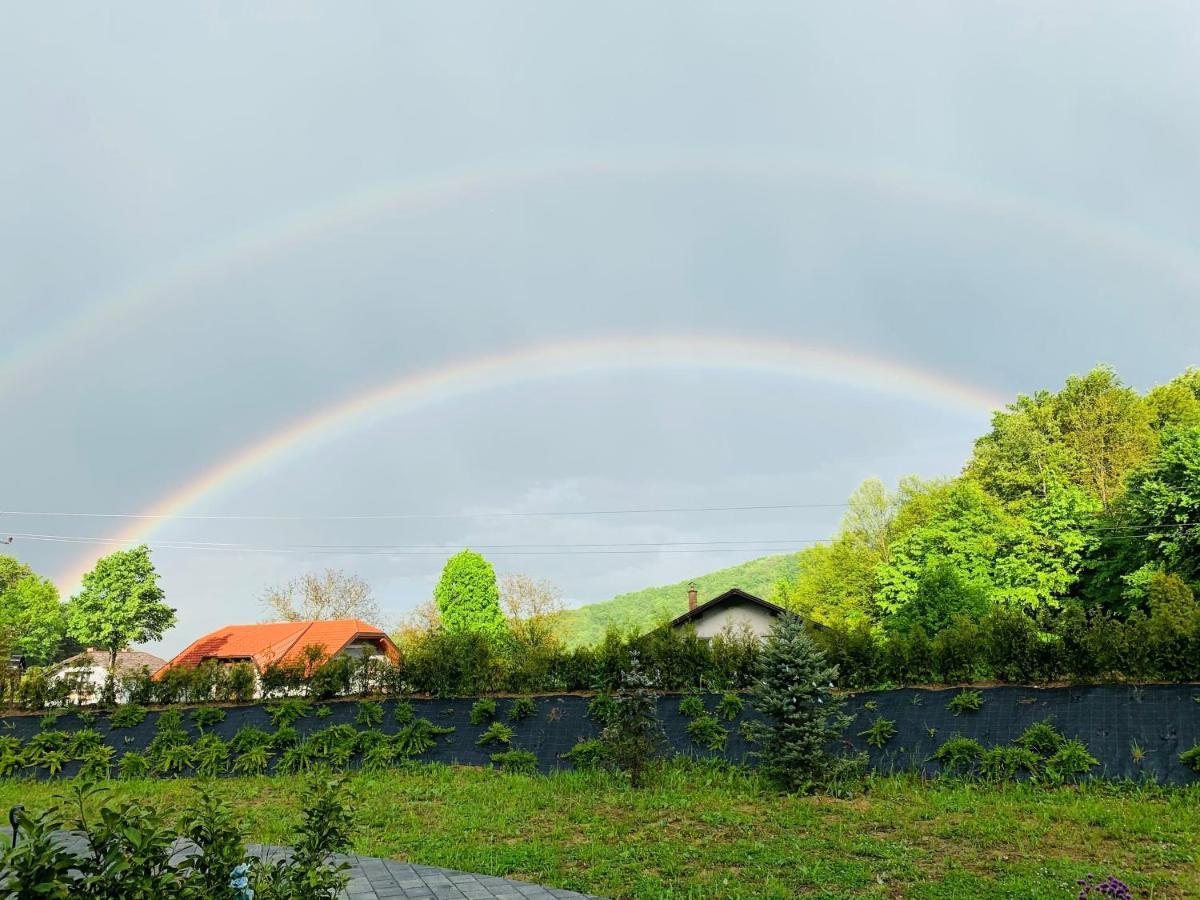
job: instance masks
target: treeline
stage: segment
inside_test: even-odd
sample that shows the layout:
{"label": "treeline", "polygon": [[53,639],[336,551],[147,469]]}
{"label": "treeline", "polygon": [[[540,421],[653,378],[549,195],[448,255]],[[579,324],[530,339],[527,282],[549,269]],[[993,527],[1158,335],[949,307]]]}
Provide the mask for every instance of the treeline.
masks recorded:
{"label": "treeline", "polygon": [[[853,682],[991,677],[1025,680],[1054,677],[1197,677],[1193,665],[1180,654],[1195,655],[1200,613],[1194,594],[1200,577],[1200,370],[1193,369],[1143,395],[1124,385],[1111,369],[1101,367],[1067,381],[1061,391],[1022,396],[996,415],[959,477],[941,480],[904,479],[893,493],[877,480],[866,481],[852,496],[841,530],[831,543],[802,551],[796,576],[779,583],[774,600],[833,630],[825,639]],[[1007,653],[1000,643],[1012,639],[1027,647],[1022,653]]]}

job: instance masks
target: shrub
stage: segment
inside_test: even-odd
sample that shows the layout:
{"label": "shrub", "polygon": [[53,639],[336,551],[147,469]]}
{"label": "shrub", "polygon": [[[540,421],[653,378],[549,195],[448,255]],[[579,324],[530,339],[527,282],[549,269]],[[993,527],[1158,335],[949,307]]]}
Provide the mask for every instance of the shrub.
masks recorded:
{"label": "shrub", "polygon": [[1193,771],[1200,773],[1200,742],[1190,748],[1179,755],[1180,762]]}
{"label": "shrub", "polygon": [[123,754],[118,761],[118,770],[121,777],[127,779],[148,777],[150,771],[150,762],[145,755],[137,752],[130,751]]}
{"label": "shrub", "polygon": [[0,778],[13,776],[23,764],[23,757],[20,740],[11,736],[0,736]]}
{"label": "shrub", "polygon": [[243,753],[254,747],[268,747],[272,741],[272,735],[257,726],[248,725],[240,728],[229,742],[231,750],[236,753]]}
{"label": "shrub", "polygon": [[240,703],[245,703],[255,696],[258,678],[256,670],[253,665],[247,662],[239,662],[230,666],[224,688],[224,695],[227,699]]}
{"label": "shrub", "polygon": [[1086,774],[1100,762],[1091,755],[1084,743],[1075,738],[1064,742],[1045,762],[1046,775],[1052,782],[1058,784],[1074,781]]}
{"label": "shrub", "polygon": [[266,710],[273,726],[279,729],[285,726],[290,726],[299,719],[307,716],[310,706],[309,701],[303,698],[289,697],[278,701],[267,706]]}
{"label": "shrub", "polygon": [[198,707],[191,712],[191,719],[194,725],[202,732],[206,729],[223,721],[226,717],[226,713],[224,709],[213,707]]}
{"label": "shrub", "polygon": [[181,709],[168,709],[159,713],[155,723],[156,733],[160,734],[179,731],[183,731],[183,715]]}
{"label": "shrub", "polygon": [[193,748],[193,764],[197,773],[203,776],[212,777],[224,772],[228,764],[230,750],[228,744],[216,735],[205,735],[198,740]]}
{"label": "shrub", "polygon": [[435,746],[437,736],[453,733],[455,729],[451,727],[434,725],[431,721],[425,718],[418,718],[398,731],[392,740],[397,755],[405,757],[417,756]]}
{"label": "shrub", "polygon": [[365,749],[362,755],[361,767],[367,771],[383,771],[394,764],[398,754],[396,749],[390,742],[386,740]]}
{"label": "shrub", "polygon": [[657,695],[652,691],[650,678],[643,672],[639,656],[635,653],[630,656],[629,669],[622,675],[614,702],[614,708],[602,733],[602,738],[607,748],[607,763],[613,767],[628,774],[634,788],[642,786],[648,769],[662,756],[665,738],[657,713]]}
{"label": "shrub", "polygon": [[681,715],[689,718],[693,718],[697,716],[702,716],[706,714],[706,709],[702,699],[697,695],[692,694],[685,697],[680,701],[678,710]]}
{"label": "shrub", "polygon": [[561,756],[570,762],[574,768],[582,770],[593,770],[603,767],[607,762],[608,756],[607,745],[600,739],[593,738],[583,740],[576,743],[571,750]]}
{"label": "shrub", "polygon": [[501,770],[508,773],[529,774],[536,774],[538,761],[536,755],[530,751],[517,749],[510,750],[491,754],[490,759],[494,765],[498,765]]}
{"label": "shrub", "polygon": [[393,718],[396,724],[403,726],[412,722],[415,717],[415,710],[411,703],[402,700],[396,702],[393,711]]}
{"label": "shrub", "polygon": [[380,703],[372,701],[360,701],[357,706],[356,715],[356,723],[365,728],[373,728],[382,723],[384,715],[384,709]]}
{"label": "shrub", "polygon": [[194,766],[196,762],[196,752],[194,747],[186,743],[174,743],[165,745],[150,752],[151,758],[155,760],[155,770],[163,774],[180,774]]}
{"label": "shrub", "polygon": [[982,693],[977,690],[963,690],[952,698],[947,705],[947,709],[953,712],[956,717],[964,712],[972,712],[977,711],[982,707],[983,701]]}
{"label": "shrub", "polygon": [[140,724],[146,719],[148,710],[143,706],[135,703],[131,703],[120,706],[114,710],[110,716],[109,722],[111,729],[132,728]]}
{"label": "shrub", "polygon": [[475,701],[471,708],[469,718],[470,724],[478,726],[486,723],[494,718],[496,714],[496,701],[492,698],[485,697]]}
{"label": "shrub", "polygon": [[712,751],[719,751],[725,748],[728,732],[715,717],[705,714],[692,719],[687,726],[687,731],[692,740]]}
{"label": "shrub", "polygon": [[499,721],[493,721],[485,731],[481,734],[476,743],[481,746],[493,743],[506,744],[510,744],[514,733],[513,729],[509,726]]}
{"label": "shrub", "polygon": [[982,777],[994,781],[1013,780],[1021,770],[1036,776],[1041,766],[1041,759],[1036,753],[1024,747],[1010,746],[992,748],[984,751],[979,759],[979,767]]}
{"label": "shrub", "polygon": [[266,772],[273,755],[267,744],[254,744],[248,746],[238,754],[231,767],[234,773],[244,775],[258,775]]}
{"label": "shrub", "polygon": [[587,716],[602,725],[607,725],[616,715],[616,702],[612,695],[607,693],[602,693],[597,695],[588,703]]}
{"label": "shrub", "polygon": [[[221,900],[240,900],[241,891],[234,893],[231,888],[247,870],[245,848],[245,828],[228,804],[217,799],[204,788],[195,788],[196,806],[184,813],[180,824],[184,836],[198,848],[199,852],[189,856],[180,862],[178,868],[185,880],[195,885],[198,890],[195,895]],[[246,878],[244,888],[249,886]]]}
{"label": "shrub", "polygon": [[982,745],[976,740],[956,735],[945,741],[931,757],[938,761],[945,770],[965,774],[969,772],[980,759],[984,752]]}
{"label": "shrub", "polygon": [[733,692],[726,692],[722,697],[718,704],[716,709],[718,716],[728,721],[733,721],[742,713],[744,706],[744,701],[739,695]]}
{"label": "shrub", "polygon": [[96,730],[89,728],[83,728],[71,734],[68,749],[69,755],[76,759],[81,759],[104,744],[103,736]]}
{"label": "shrub", "polygon": [[534,715],[536,711],[534,701],[528,697],[519,697],[512,700],[507,711],[507,717],[510,721],[517,722]]}
{"label": "shrub", "polygon": [[297,729],[290,725],[278,727],[275,732],[270,735],[268,746],[272,751],[277,752],[289,748],[297,746],[301,741],[301,737]]}
{"label": "shrub", "polygon": [[875,718],[872,723],[866,730],[859,732],[859,736],[863,736],[868,744],[877,748],[882,748],[894,737],[897,732],[895,720],[890,720],[880,716]]}
{"label": "shrub", "polygon": [[111,777],[115,749],[111,746],[103,745],[92,749],[85,755],[78,757],[82,763],[78,773],[79,778],[95,781],[105,780]]}
{"label": "shrub", "polygon": [[315,717],[319,719],[323,719],[328,717],[332,714],[332,710],[330,706],[323,704],[315,708],[314,713]]}
{"label": "shrub", "polygon": [[1043,721],[1029,726],[1014,742],[1017,746],[1023,747],[1043,756],[1049,756],[1058,750],[1064,742],[1064,736],[1048,721]]}
{"label": "shrub", "polygon": [[760,655],[759,681],[751,691],[752,704],[765,721],[749,723],[746,731],[758,746],[755,755],[761,760],[764,773],[788,791],[806,789],[845,774],[855,762],[831,755],[827,748],[839,739],[851,719],[842,712],[843,704],[830,685],[837,680],[837,669],[829,665],[799,618],[788,614],[778,620]]}
{"label": "shrub", "polygon": [[339,896],[349,882],[347,862],[331,863],[329,854],[350,852],[353,831],[354,811],[346,796],[345,781],[316,776],[309,780],[300,798],[303,820],[293,840],[293,852],[290,857],[259,864],[256,883],[256,895],[268,900],[275,898],[297,898],[301,900],[332,900]]}

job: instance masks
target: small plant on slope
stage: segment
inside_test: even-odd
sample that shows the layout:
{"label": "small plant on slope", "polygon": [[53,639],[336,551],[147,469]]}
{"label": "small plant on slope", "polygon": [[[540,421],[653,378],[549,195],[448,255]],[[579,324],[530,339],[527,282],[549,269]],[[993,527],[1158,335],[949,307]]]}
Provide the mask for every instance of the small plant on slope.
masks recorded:
{"label": "small plant on slope", "polygon": [[425,718],[418,718],[398,731],[392,739],[393,746],[398,756],[409,757],[420,755],[430,749],[436,744],[436,736],[453,733],[455,729],[450,726],[438,726]]}
{"label": "small plant on slope", "polygon": [[977,740],[955,735],[945,741],[934,754],[932,758],[938,761],[945,770],[963,774],[967,774],[985,752],[982,746]]}
{"label": "small plant on slope", "polygon": [[537,756],[528,750],[512,749],[490,755],[490,761],[506,773],[533,774],[537,773]]}
{"label": "small plant on slope", "polygon": [[687,726],[687,731],[692,740],[712,751],[724,750],[728,736],[728,732],[715,717],[705,714],[692,719]]}
{"label": "small plant on slope", "polygon": [[380,703],[372,701],[359,701],[356,713],[356,723],[365,728],[373,728],[382,723],[384,715],[384,709]]}
{"label": "small plant on slope", "polygon": [[470,724],[478,726],[486,723],[494,719],[496,712],[496,703],[494,698],[479,698],[471,707],[469,718]]}
{"label": "small plant on slope", "polygon": [[737,693],[731,692],[726,692],[717,705],[716,710],[719,717],[728,721],[733,721],[742,713],[744,706],[744,701]]}
{"label": "small plant on slope", "polygon": [[397,701],[393,709],[393,718],[397,725],[405,726],[411,723],[415,717],[415,711],[411,703],[404,701]]}
{"label": "small plant on slope", "polygon": [[498,721],[493,721],[485,731],[481,734],[476,743],[480,746],[494,743],[507,745],[511,743],[514,732],[511,726]]}
{"label": "small plant on slope", "polygon": [[114,729],[135,727],[143,722],[147,716],[147,708],[137,704],[129,703],[118,707],[110,716],[110,727]]}
{"label": "small plant on slope", "polygon": [[859,732],[859,736],[863,736],[868,744],[877,748],[882,748],[894,737],[897,732],[895,720],[889,720],[881,716],[875,718],[872,723],[866,730]]}
{"label": "small plant on slope", "polygon": [[957,716],[965,712],[976,712],[982,707],[983,701],[982,693],[977,690],[963,690],[952,698],[946,707]]}
{"label": "small plant on slope", "polygon": [[705,715],[706,711],[702,698],[695,694],[691,694],[683,698],[679,704],[679,714],[685,717],[692,718]]}
{"label": "small plant on slope", "polygon": [[536,711],[534,701],[528,697],[519,697],[512,700],[507,711],[507,717],[509,721],[516,722],[526,719],[534,715]]}
{"label": "small plant on slope", "polygon": [[225,710],[215,707],[198,707],[191,712],[191,719],[197,729],[203,732],[204,730],[223,721],[226,716]]}
{"label": "small plant on slope", "polygon": [[1046,775],[1052,782],[1058,784],[1072,782],[1085,775],[1100,762],[1091,755],[1086,745],[1077,739],[1072,739],[1067,741],[1051,756],[1045,762]]}
{"label": "small plant on slope", "polygon": [[1049,756],[1058,750],[1063,744],[1065,740],[1062,734],[1047,721],[1043,721],[1029,726],[1013,743],[1030,750],[1043,756]]}
{"label": "small plant on slope", "polygon": [[1179,759],[1185,766],[1193,771],[1200,773],[1200,742],[1180,754]]}
{"label": "small plant on slope", "polygon": [[267,706],[266,711],[274,727],[278,729],[292,724],[299,719],[306,716],[310,708],[310,702],[303,698],[292,697],[280,700]]}

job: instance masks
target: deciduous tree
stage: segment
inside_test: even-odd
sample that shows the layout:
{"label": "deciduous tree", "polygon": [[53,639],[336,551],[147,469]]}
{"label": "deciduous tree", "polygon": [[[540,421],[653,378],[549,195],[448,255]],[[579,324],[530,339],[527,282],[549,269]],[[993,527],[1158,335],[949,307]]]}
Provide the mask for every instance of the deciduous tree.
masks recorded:
{"label": "deciduous tree", "polygon": [[500,607],[498,586],[493,566],[481,555],[469,550],[464,550],[448,559],[435,590],[434,597],[441,615],[442,626],[447,632],[469,631],[497,637],[506,632],[506,622]]}
{"label": "deciduous tree", "polygon": [[373,597],[370,585],[361,577],[337,568],[327,568],[321,572],[305,574],[281,584],[270,587],[264,591],[260,601],[268,611],[270,620],[296,621],[356,618],[378,625],[381,611]]}

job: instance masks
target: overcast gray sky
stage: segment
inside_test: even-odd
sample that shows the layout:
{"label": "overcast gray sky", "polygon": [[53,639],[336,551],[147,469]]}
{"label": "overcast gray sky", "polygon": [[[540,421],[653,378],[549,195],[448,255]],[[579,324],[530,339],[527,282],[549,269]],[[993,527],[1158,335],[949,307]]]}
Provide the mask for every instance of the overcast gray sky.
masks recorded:
{"label": "overcast gray sky", "polygon": [[[5,4],[0,55],[0,510],[142,514],[237,453],[321,409],[385,383],[500,353],[603,338],[613,363],[453,391],[419,407],[387,407],[262,464],[175,511],[187,515],[289,516],[410,515],[400,520],[166,520],[152,539],[238,545],[237,550],[156,548],[154,558],[181,623],[157,649],[170,653],[211,627],[260,617],[255,598],[266,584],[327,564],[361,572],[395,618],[429,597],[444,556],[253,551],[278,545],[537,545],[748,541],[749,549],[723,553],[494,552],[497,569],[553,579],[574,603],[686,577],[758,555],[759,542],[822,539],[836,527],[838,508],[518,518],[473,513],[840,503],[862,477],[954,473],[987,423],[986,405],[952,404],[935,391],[896,392],[870,365],[855,379],[829,353],[908,366],[974,396],[1012,396],[1108,361],[1141,389],[1196,363],[1200,316],[1200,10],[1192,3],[585,4],[556,2],[499,4]],[[741,365],[641,368],[622,358],[621,341],[693,336],[825,348],[806,371]],[[3,516],[6,533],[115,538],[132,527],[121,519]],[[17,539],[9,550],[58,580],[111,546]]]}

